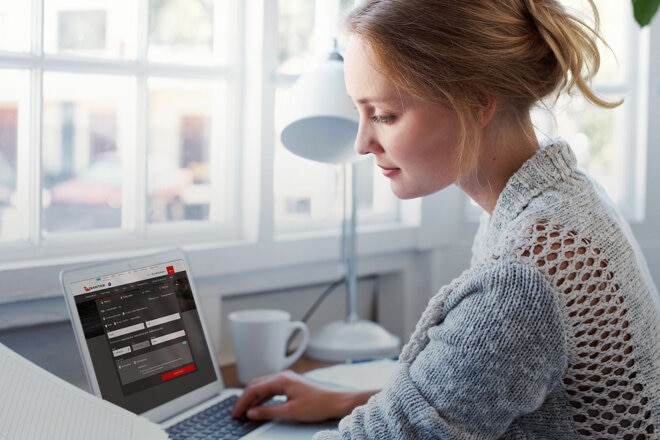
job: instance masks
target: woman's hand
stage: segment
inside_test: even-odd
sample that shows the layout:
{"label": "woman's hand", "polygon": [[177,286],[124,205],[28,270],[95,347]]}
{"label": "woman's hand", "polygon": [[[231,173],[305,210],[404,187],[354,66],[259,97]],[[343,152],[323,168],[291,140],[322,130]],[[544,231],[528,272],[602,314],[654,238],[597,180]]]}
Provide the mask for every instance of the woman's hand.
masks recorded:
{"label": "woman's hand", "polygon": [[[350,413],[355,406],[365,403],[375,391],[346,392],[334,390],[322,387],[290,371],[280,373],[255,379],[249,383],[235,405],[232,415],[236,418],[245,416],[253,420],[268,420],[277,418],[301,422],[317,422],[332,419],[338,419]],[[276,395],[284,395],[287,399],[284,403],[262,405]]]}

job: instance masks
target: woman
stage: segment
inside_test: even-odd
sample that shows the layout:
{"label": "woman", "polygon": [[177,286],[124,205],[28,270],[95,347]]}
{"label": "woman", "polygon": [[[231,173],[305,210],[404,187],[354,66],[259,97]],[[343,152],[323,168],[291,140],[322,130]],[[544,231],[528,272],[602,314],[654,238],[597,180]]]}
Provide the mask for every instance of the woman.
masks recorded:
{"label": "woman", "polygon": [[[259,379],[248,385],[234,412],[255,419],[282,418],[305,421],[344,417],[338,431],[319,433],[317,438],[440,438],[573,439],[577,438],[650,439],[660,436],[660,303],[643,258],[628,228],[597,185],[577,168],[571,148],[561,139],[540,146],[530,119],[530,109],[543,99],[576,90],[597,106],[616,107],[595,95],[583,73],[595,74],[599,67],[596,33],[552,0],[367,0],[347,18],[350,37],[345,56],[346,86],[360,113],[360,126],[355,144],[356,151],[373,156],[399,198],[421,197],[455,184],[486,211],[475,242],[471,267],[431,299],[411,338],[402,351],[396,373],[386,388],[378,392],[348,393],[322,389],[289,372]],[[274,394],[285,394],[289,401],[279,406],[259,405]]]}

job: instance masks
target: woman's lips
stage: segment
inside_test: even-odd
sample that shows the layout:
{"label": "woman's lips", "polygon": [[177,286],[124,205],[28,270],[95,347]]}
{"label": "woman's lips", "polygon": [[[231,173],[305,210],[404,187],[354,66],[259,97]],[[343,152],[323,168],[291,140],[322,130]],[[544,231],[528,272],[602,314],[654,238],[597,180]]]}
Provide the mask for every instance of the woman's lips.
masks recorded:
{"label": "woman's lips", "polygon": [[385,177],[391,178],[400,173],[401,172],[400,168],[394,168],[390,167],[378,166],[381,168],[382,172]]}

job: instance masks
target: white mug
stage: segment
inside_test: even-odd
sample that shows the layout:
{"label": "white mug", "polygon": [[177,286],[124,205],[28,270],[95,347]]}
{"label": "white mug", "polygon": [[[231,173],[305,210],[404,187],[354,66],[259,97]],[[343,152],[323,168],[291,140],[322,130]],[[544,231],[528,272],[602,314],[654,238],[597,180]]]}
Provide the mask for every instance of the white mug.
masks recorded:
{"label": "white mug", "polygon": [[[300,321],[290,321],[290,313],[281,310],[267,309],[249,309],[230,313],[228,317],[229,320],[239,382],[245,385],[255,378],[284,370],[300,358],[306,348],[309,341],[309,332],[306,324]],[[287,343],[290,337],[297,328],[302,332],[302,340],[294,352],[287,356]]]}

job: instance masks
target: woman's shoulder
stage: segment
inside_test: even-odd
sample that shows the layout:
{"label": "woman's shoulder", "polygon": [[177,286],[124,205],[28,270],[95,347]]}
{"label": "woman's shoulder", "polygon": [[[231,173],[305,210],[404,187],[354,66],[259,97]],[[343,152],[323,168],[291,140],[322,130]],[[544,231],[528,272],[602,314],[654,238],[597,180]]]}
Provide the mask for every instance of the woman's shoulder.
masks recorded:
{"label": "woman's shoulder", "polygon": [[499,310],[499,313],[518,313],[522,310],[527,310],[530,304],[534,304],[537,309],[556,309],[554,290],[544,273],[532,262],[523,260],[513,255],[504,255],[499,258],[473,265],[451,283],[441,289],[431,301],[427,310],[435,308],[437,314],[444,316],[451,311],[455,311],[460,305],[464,313],[473,313],[478,314],[485,310]]}
{"label": "woman's shoulder", "polygon": [[548,327],[553,325],[553,333],[563,340],[563,318],[557,298],[543,274],[533,265],[506,256],[489,262],[473,265],[450,283],[442,288],[429,302],[410,341],[404,349],[402,355],[403,361],[412,359],[425,347],[429,340],[429,331],[443,323],[442,328],[453,328],[459,333],[467,332],[478,340],[483,333],[490,333],[498,329],[525,329],[529,332],[540,325],[545,327],[545,332],[549,331]]}

